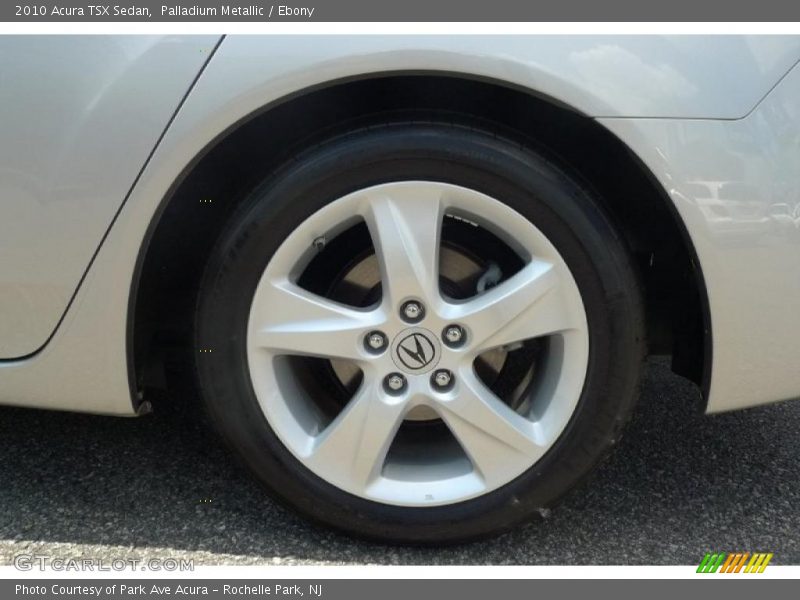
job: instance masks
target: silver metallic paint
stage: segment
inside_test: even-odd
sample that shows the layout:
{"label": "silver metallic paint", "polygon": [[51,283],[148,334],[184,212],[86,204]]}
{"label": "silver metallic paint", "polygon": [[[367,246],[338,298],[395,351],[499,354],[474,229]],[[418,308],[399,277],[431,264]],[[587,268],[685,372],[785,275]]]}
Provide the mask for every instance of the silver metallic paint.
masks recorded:
{"label": "silver metallic paint", "polygon": [[1,36],[0,41],[0,273],[0,358],[20,357],[37,351],[53,332],[114,215],[133,184],[146,159],[217,39],[211,36]]}
{"label": "silver metallic paint", "polygon": [[602,123],[625,141],[657,177],[671,197],[691,236],[703,268],[713,325],[713,362],[708,412],[737,409],[778,400],[800,397],[800,381],[795,360],[800,344],[800,314],[797,309],[800,298],[800,68],[795,68],[767,99],[748,117],[739,121],[633,120],[602,119]]}
{"label": "silver metallic paint", "polygon": [[[800,57],[800,37],[544,36],[540,37],[452,36],[265,37],[245,36],[225,39],[156,149],[103,243],[71,307],[49,343],[35,355],[24,360],[0,362],[0,403],[127,415],[135,413],[130,399],[126,350],[128,300],[137,256],[154,214],[176,178],[208,144],[238,120],[280,99],[335,80],[389,71],[439,71],[494,79],[548,96],[600,120],[643,158],[668,190],[685,222],[707,279],[713,314],[714,355],[709,411],[725,410],[798,395],[800,388],[791,357],[798,331],[797,316],[799,262],[794,234],[798,213],[793,204],[799,182],[790,165],[799,124],[797,110],[798,77],[794,72],[759,106],[759,102]],[[748,164],[736,175],[709,160],[709,152],[737,154]],[[781,237],[748,221],[763,208],[773,223],[783,223]],[[734,201],[719,191],[721,182],[734,182],[747,191]],[[735,244],[721,231],[742,228]],[[703,139],[710,135],[709,145],[687,143],[686,139]],[[692,171],[692,164],[708,164],[709,172]],[[730,210],[720,221],[716,205]],[[783,105],[783,117],[771,114]],[[650,117],[645,120],[613,117]]]}

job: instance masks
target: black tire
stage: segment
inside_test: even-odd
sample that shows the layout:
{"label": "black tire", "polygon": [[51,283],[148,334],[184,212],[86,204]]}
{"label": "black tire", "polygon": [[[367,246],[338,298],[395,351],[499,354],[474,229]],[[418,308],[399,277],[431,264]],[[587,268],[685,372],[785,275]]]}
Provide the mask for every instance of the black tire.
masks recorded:
{"label": "black tire", "polygon": [[[209,261],[199,295],[196,319],[197,375],[209,415],[222,434],[276,499],[317,521],[358,536],[398,543],[436,544],[469,540],[505,531],[551,508],[563,495],[584,479],[618,441],[636,399],[644,349],[644,326],[640,288],[624,244],[600,206],[599,199],[580,179],[540,152],[486,132],[450,124],[410,123],[372,127],[321,143],[275,173],[255,189],[224,232]],[[532,221],[558,249],[569,266],[581,292],[587,314],[590,345],[589,365],[582,395],[566,429],[544,457],[512,482],[484,496],[440,507],[410,508],[372,502],[343,492],[310,472],[281,444],[259,408],[248,372],[245,344],[250,301],[265,266],[282,241],[300,222],[329,202],[363,187],[404,179],[437,180],[474,189],[501,200]]]}

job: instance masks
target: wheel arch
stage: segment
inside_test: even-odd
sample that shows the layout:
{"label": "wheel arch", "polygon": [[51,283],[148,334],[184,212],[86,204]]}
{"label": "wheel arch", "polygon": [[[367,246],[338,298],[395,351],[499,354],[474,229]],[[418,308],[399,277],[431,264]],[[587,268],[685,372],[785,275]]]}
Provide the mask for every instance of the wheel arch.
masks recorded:
{"label": "wheel arch", "polygon": [[328,82],[285,96],[240,119],[218,135],[185,167],[159,204],[140,247],[129,295],[127,346],[129,377],[134,398],[142,388],[167,386],[167,373],[184,372],[190,353],[191,326],[196,292],[207,257],[229,218],[250,188],[262,177],[291,157],[296,149],[305,147],[352,127],[390,119],[452,119],[494,129],[523,143],[542,147],[598,191],[610,216],[624,235],[645,284],[648,334],[651,353],[673,353],[673,369],[700,384],[707,396],[711,364],[711,322],[702,270],[689,235],[669,197],[648,168],[620,140],[596,121],[557,100],[515,84],[457,73],[415,71],[372,74]]}

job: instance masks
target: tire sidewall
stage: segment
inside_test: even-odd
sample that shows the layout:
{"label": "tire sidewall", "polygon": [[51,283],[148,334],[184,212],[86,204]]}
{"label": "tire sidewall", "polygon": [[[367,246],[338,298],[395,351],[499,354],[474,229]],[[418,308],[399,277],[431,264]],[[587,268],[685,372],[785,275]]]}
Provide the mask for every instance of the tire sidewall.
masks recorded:
{"label": "tire sidewall", "polygon": [[[276,498],[318,521],[365,537],[403,542],[434,543],[472,539],[504,531],[550,507],[590,472],[618,439],[635,397],[642,354],[642,316],[638,286],[622,241],[598,205],[595,194],[573,174],[540,152],[480,131],[448,125],[423,124],[376,128],[328,141],[307,152],[254,189],[222,235],[207,266],[199,294],[196,321],[197,373],[207,411],[223,435]],[[579,288],[586,312],[591,347],[583,391],[568,425],[545,455],[524,473],[501,488],[471,500],[437,507],[401,507],[370,501],[342,491],[312,473],[280,442],[261,410],[249,376],[246,342],[251,300],[267,264],[281,243],[303,220],[327,204],[354,191],[382,183],[404,180],[431,180],[468,187],[506,203],[541,230],[563,257]]]}

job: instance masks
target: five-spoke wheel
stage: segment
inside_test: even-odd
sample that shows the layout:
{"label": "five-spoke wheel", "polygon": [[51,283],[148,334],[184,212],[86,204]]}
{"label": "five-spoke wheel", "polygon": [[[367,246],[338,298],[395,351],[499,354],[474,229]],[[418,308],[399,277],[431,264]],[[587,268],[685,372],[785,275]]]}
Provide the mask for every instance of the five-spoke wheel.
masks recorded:
{"label": "five-spoke wheel", "polygon": [[[248,360],[255,393],[273,430],[303,465],[323,479],[357,496],[396,505],[423,506],[462,501],[502,486],[532,466],[555,441],[569,421],[583,384],[588,354],[587,324],[579,290],[559,252],[530,221],[492,197],[460,186],[432,181],[403,181],[378,185],[350,193],[311,215],[292,232],[270,260],[254,296],[248,327]],[[379,272],[380,297],[367,306],[346,304],[302,288],[303,270],[317,257],[309,252],[309,239],[331,239],[365,223]],[[448,297],[446,281],[453,279],[450,264],[442,264],[442,247],[455,247],[443,225],[445,219],[457,220],[449,225],[486,230],[496,244],[505,244],[519,259],[492,287]],[[548,340],[548,360],[529,377],[527,397],[514,405],[501,397],[476,373],[475,360],[494,351],[506,352],[531,340]],[[361,373],[359,385],[331,421],[323,411],[314,411],[318,400],[298,382],[287,388],[285,382],[304,373],[283,357],[309,357],[346,362]],[[390,451],[407,416],[421,407],[447,427],[457,443],[443,446],[439,430],[430,432],[430,441],[420,435],[396,452]],[[481,262],[481,247],[462,249]],[[464,451],[461,457],[451,450],[457,444]]]}
{"label": "five-spoke wheel", "polygon": [[266,176],[235,213],[209,260],[199,295],[196,328],[198,354],[198,379],[211,419],[273,496],[312,518],[358,535],[425,544],[468,539],[503,531],[549,507],[588,474],[619,437],[635,398],[643,349],[643,318],[638,283],[624,244],[601,208],[602,203],[566,165],[491,132],[449,124],[409,122],[375,125],[317,145]]}

